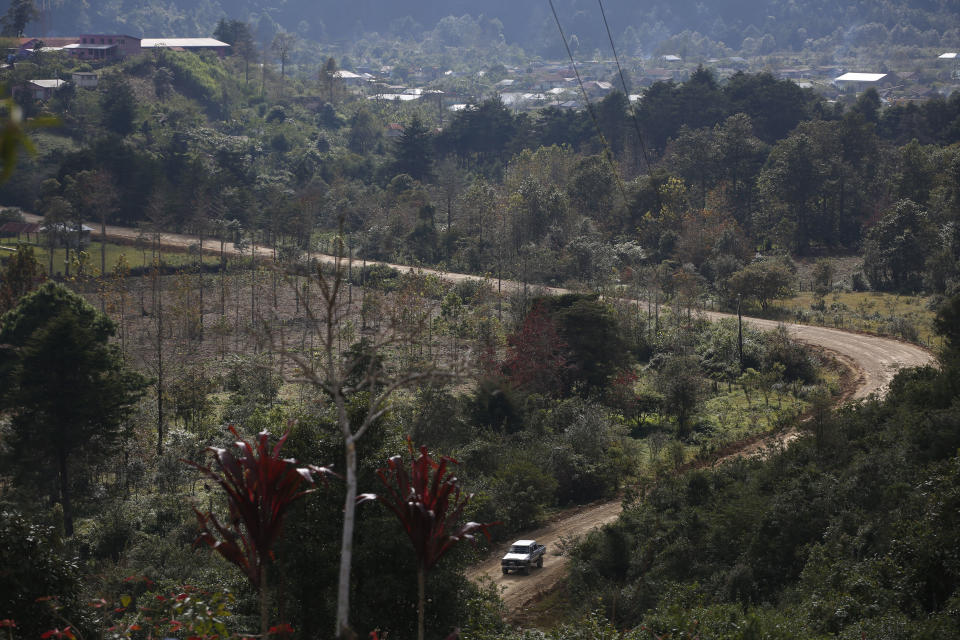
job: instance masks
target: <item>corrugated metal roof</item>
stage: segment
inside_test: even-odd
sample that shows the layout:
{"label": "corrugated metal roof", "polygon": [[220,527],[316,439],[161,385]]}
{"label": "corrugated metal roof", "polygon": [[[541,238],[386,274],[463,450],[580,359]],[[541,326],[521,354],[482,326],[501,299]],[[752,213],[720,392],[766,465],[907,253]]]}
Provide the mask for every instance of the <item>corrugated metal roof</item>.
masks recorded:
{"label": "corrugated metal roof", "polygon": [[76,43],[72,44],[66,45],[62,48],[67,49],[83,49],[100,50],[104,50],[116,48],[120,45],[117,44],[104,44],[100,45],[88,44],[77,44]]}
{"label": "corrugated metal roof", "polygon": [[230,47],[230,45],[221,41],[211,38],[145,38],[140,41],[142,48],[169,47],[179,47],[183,48],[202,47]]}
{"label": "corrugated metal roof", "polygon": [[833,81],[844,82],[876,82],[884,78],[888,74],[878,73],[863,73],[849,72],[838,77]]}
{"label": "corrugated metal roof", "polygon": [[52,89],[56,89],[63,85],[66,82],[64,80],[56,79],[36,79],[34,80],[30,80],[30,83],[40,87]]}

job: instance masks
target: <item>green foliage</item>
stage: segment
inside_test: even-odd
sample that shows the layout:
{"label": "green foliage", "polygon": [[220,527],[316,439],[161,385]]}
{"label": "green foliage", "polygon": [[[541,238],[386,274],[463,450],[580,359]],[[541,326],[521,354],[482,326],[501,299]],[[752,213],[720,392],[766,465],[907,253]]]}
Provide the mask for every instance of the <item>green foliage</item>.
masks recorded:
{"label": "green foliage", "polygon": [[416,114],[409,123],[404,127],[402,135],[397,139],[394,149],[394,171],[398,174],[408,174],[414,179],[425,183],[432,178],[432,167],[433,161],[432,142],[430,133],[423,121]]}
{"label": "green foliage", "polygon": [[566,376],[568,389],[580,391],[584,394],[605,389],[610,377],[620,368],[627,364],[629,351],[623,341],[616,318],[609,307],[593,296],[571,294],[563,296],[540,300],[556,324],[561,338],[566,344],[568,370]]}
{"label": "green foliage", "polygon": [[107,75],[103,78],[98,86],[100,94],[100,107],[102,115],[102,123],[104,127],[122,137],[131,133],[134,129],[136,122],[138,107],[137,101],[132,88],[128,79],[120,73],[115,72]]}
{"label": "green foliage", "polygon": [[21,478],[35,477],[42,469],[54,469],[57,482],[52,484],[49,477],[39,476],[40,485],[63,504],[66,535],[73,535],[72,482],[71,471],[79,471],[79,457],[103,457],[125,436],[124,423],[133,404],[143,391],[146,381],[139,375],[125,369],[117,347],[107,343],[114,330],[113,322],[60,284],[48,283],[22,299],[17,307],[0,318],[0,344],[13,346],[0,353],[0,369],[5,389],[0,402],[12,414],[9,447],[12,454],[8,463]]}
{"label": "green foliage", "polygon": [[547,424],[541,425],[555,434],[551,441],[550,451],[545,465],[556,482],[555,500],[560,505],[589,503],[594,500],[612,497],[630,473],[633,465],[632,453],[626,446],[621,427],[612,418],[604,406],[577,398],[570,398],[552,409]]}
{"label": "green foliage", "polygon": [[498,470],[492,479],[496,494],[496,512],[510,530],[518,531],[531,528],[541,523],[544,513],[544,506],[552,503],[559,483],[540,465],[530,460],[514,457]]}
{"label": "green foliage", "polygon": [[211,113],[218,113],[224,108],[223,101],[231,86],[227,69],[214,58],[208,59],[188,52],[164,51],[163,65],[172,72],[174,85],[179,92],[197,101]]}
{"label": "green foliage", "polygon": [[84,622],[81,604],[81,574],[78,560],[72,557],[56,533],[55,528],[31,521],[18,512],[5,509],[0,510],[0,618],[14,620],[17,626],[16,635],[23,638],[36,637],[52,628],[64,626],[62,622],[44,599],[55,597],[63,608],[60,614],[78,624]]}
{"label": "green foliage", "polygon": [[929,368],[898,374],[885,401],[874,400],[831,415],[828,410],[811,417],[815,437],[793,443],[789,449],[766,458],[730,463],[719,469],[662,479],[640,504],[626,509],[618,522],[587,536],[572,554],[571,595],[587,608],[601,604],[611,616],[614,593],[618,627],[635,628],[644,637],[665,634],[699,634],[704,637],[850,637],[881,633],[897,638],[956,634],[955,605],[960,582],[960,564],[956,562],[957,528],[958,446],[956,373],[950,364],[942,373]]}
{"label": "green foliage", "polygon": [[887,211],[877,224],[868,233],[864,250],[864,271],[873,289],[905,292],[914,292],[922,289],[925,260],[933,243],[933,229],[923,208],[909,200],[901,200],[891,210]]}
{"label": "green foliage", "polygon": [[677,432],[679,437],[684,438],[689,432],[691,415],[696,409],[703,391],[703,384],[699,370],[699,364],[696,358],[679,356],[667,359],[656,373],[656,387],[663,398],[663,405],[666,411],[674,415],[677,421]]}
{"label": "green foliage", "polygon": [[518,431],[523,428],[524,412],[522,400],[509,382],[501,377],[486,377],[479,380],[471,402],[473,418],[477,424],[498,431],[509,433]]}
{"label": "green foliage", "polygon": [[6,260],[0,267],[0,316],[14,308],[20,299],[39,285],[44,279],[42,268],[36,257],[32,246],[24,245],[18,245],[15,253]]}
{"label": "green foliage", "polygon": [[731,275],[727,282],[727,288],[732,296],[750,300],[756,301],[762,310],[766,310],[772,300],[789,296],[793,280],[793,275],[785,265],[772,261],[758,261],[750,264]]}
{"label": "green foliage", "polygon": [[258,407],[271,406],[278,394],[282,381],[265,356],[251,356],[233,355],[227,365],[225,387],[231,393],[228,407],[223,416],[229,422],[243,423],[252,416]]}

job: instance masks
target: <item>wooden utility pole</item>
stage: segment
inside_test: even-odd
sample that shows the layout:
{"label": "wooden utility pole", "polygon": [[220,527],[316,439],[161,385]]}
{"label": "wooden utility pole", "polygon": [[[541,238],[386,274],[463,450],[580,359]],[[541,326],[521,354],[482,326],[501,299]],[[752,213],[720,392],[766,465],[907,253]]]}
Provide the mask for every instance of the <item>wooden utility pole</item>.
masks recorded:
{"label": "wooden utility pole", "polygon": [[743,337],[742,324],[741,301],[741,295],[738,293],[737,316],[738,314],[738,360],[741,372],[743,370]]}

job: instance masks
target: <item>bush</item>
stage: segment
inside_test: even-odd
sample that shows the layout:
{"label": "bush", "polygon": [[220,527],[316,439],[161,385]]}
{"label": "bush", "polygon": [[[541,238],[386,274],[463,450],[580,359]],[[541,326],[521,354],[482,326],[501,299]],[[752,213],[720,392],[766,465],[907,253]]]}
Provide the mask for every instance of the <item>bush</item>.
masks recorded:
{"label": "bush", "polygon": [[18,636],[25,638],[37,638],[50,629],[63,627],[61,620],[51,609],[52,601],[38,601],[38,599],[54,597],[62,609],[59,614],[77,624],[84,622],[79,599],[81,587],[77,560],[65,556],[55,528],[31,522],[18,512],[2,511],[0,515],[0,619],[11,619],[16,622]]}
{"label": "bush", "polygon": [[386,291],[395,291],[399,286],[400,271],[383,264],[372,264],[364,266],[360,269],[354,269],[354,275],[352,281],[356,284]]}
{"label": "bush", "polygon": [[866,291],[870,288],[867,283],[865,275],[861,272],[856,272],[852,274],[851,281],[851,286],[852,290],[856,292],[861,292]]}
{"label": "bush", "polygon": [[472,407],[472,416],[475,423],[499,432],[514,433],[523,429],[524,425],[524,412],[522,400],[519,395],[505,379],[498,377],[489,377],[479,381],[473,395],[471,403]]}
{"label": "bush", "polygon": [[541,523],[545,506],[553,504],[558,482],[547,471],[531,461],[519,459],[508,463],[496,473],[493,480],[497,510],[506,527],[515,531],[531,528]]}
{"label": "bush", "polygon": [[283,123],[287,117],[284,107],[281,105],[275,105],[269,109],[265,117],[265,122],[269,123],[278,122]]}

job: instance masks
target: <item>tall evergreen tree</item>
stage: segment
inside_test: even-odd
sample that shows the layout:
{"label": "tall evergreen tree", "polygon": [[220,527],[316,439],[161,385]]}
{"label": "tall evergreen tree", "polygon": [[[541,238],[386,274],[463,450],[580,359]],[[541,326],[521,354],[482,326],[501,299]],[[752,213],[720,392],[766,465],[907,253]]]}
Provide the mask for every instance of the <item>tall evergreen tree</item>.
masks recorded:
{"label": "tall evergreen tree", "polygon": [[18,306],[0,318],[0,344],[7,346],[0,354],[0,409],[10,415],[10,435],[7,441],[9,456],[4,466],[22,481],[28,477],[50,483],[50,469],[57,482],[48,484],[50,495],[62,505],[65,535],[73,535],[74,509],[71,498],[75,475],[84,457],[99,457],[107,454],[124,435],[123,424],[131,406],[143,390],[145,382],[141,375],[125,370],[117,347],[108,343],[116,328],[112,321],[62,285],[50,282],[23,298]]}
{"label": "tall evergreen tree", "polygon": [[405,128],[402,136],[398,139],[394,150],[395,164],[395,170],[397,174],[407,174],[421,182],[429,180],[432,176],[433,154],[433,143],[430,132],[418,115],[414,115],[410,122]]}
{"label": "tall evergreen tree", "polygon": [[12,0],[6,14],[0,20],[2,27],[0,31],[0,35],[7,37],[23,37],[26,26],[37,16],[37,11],[35,6],[33,0]]}
{"label": "tall evergreen tree", "polygon": [[134,130],[135,121],[137,110],[137,102],[129,81],[119,73],[113,73],[105,76],[101,84],[102,90],[100,101],[102,116],[102,124],[108,129],[121,136],[126,136]]}

